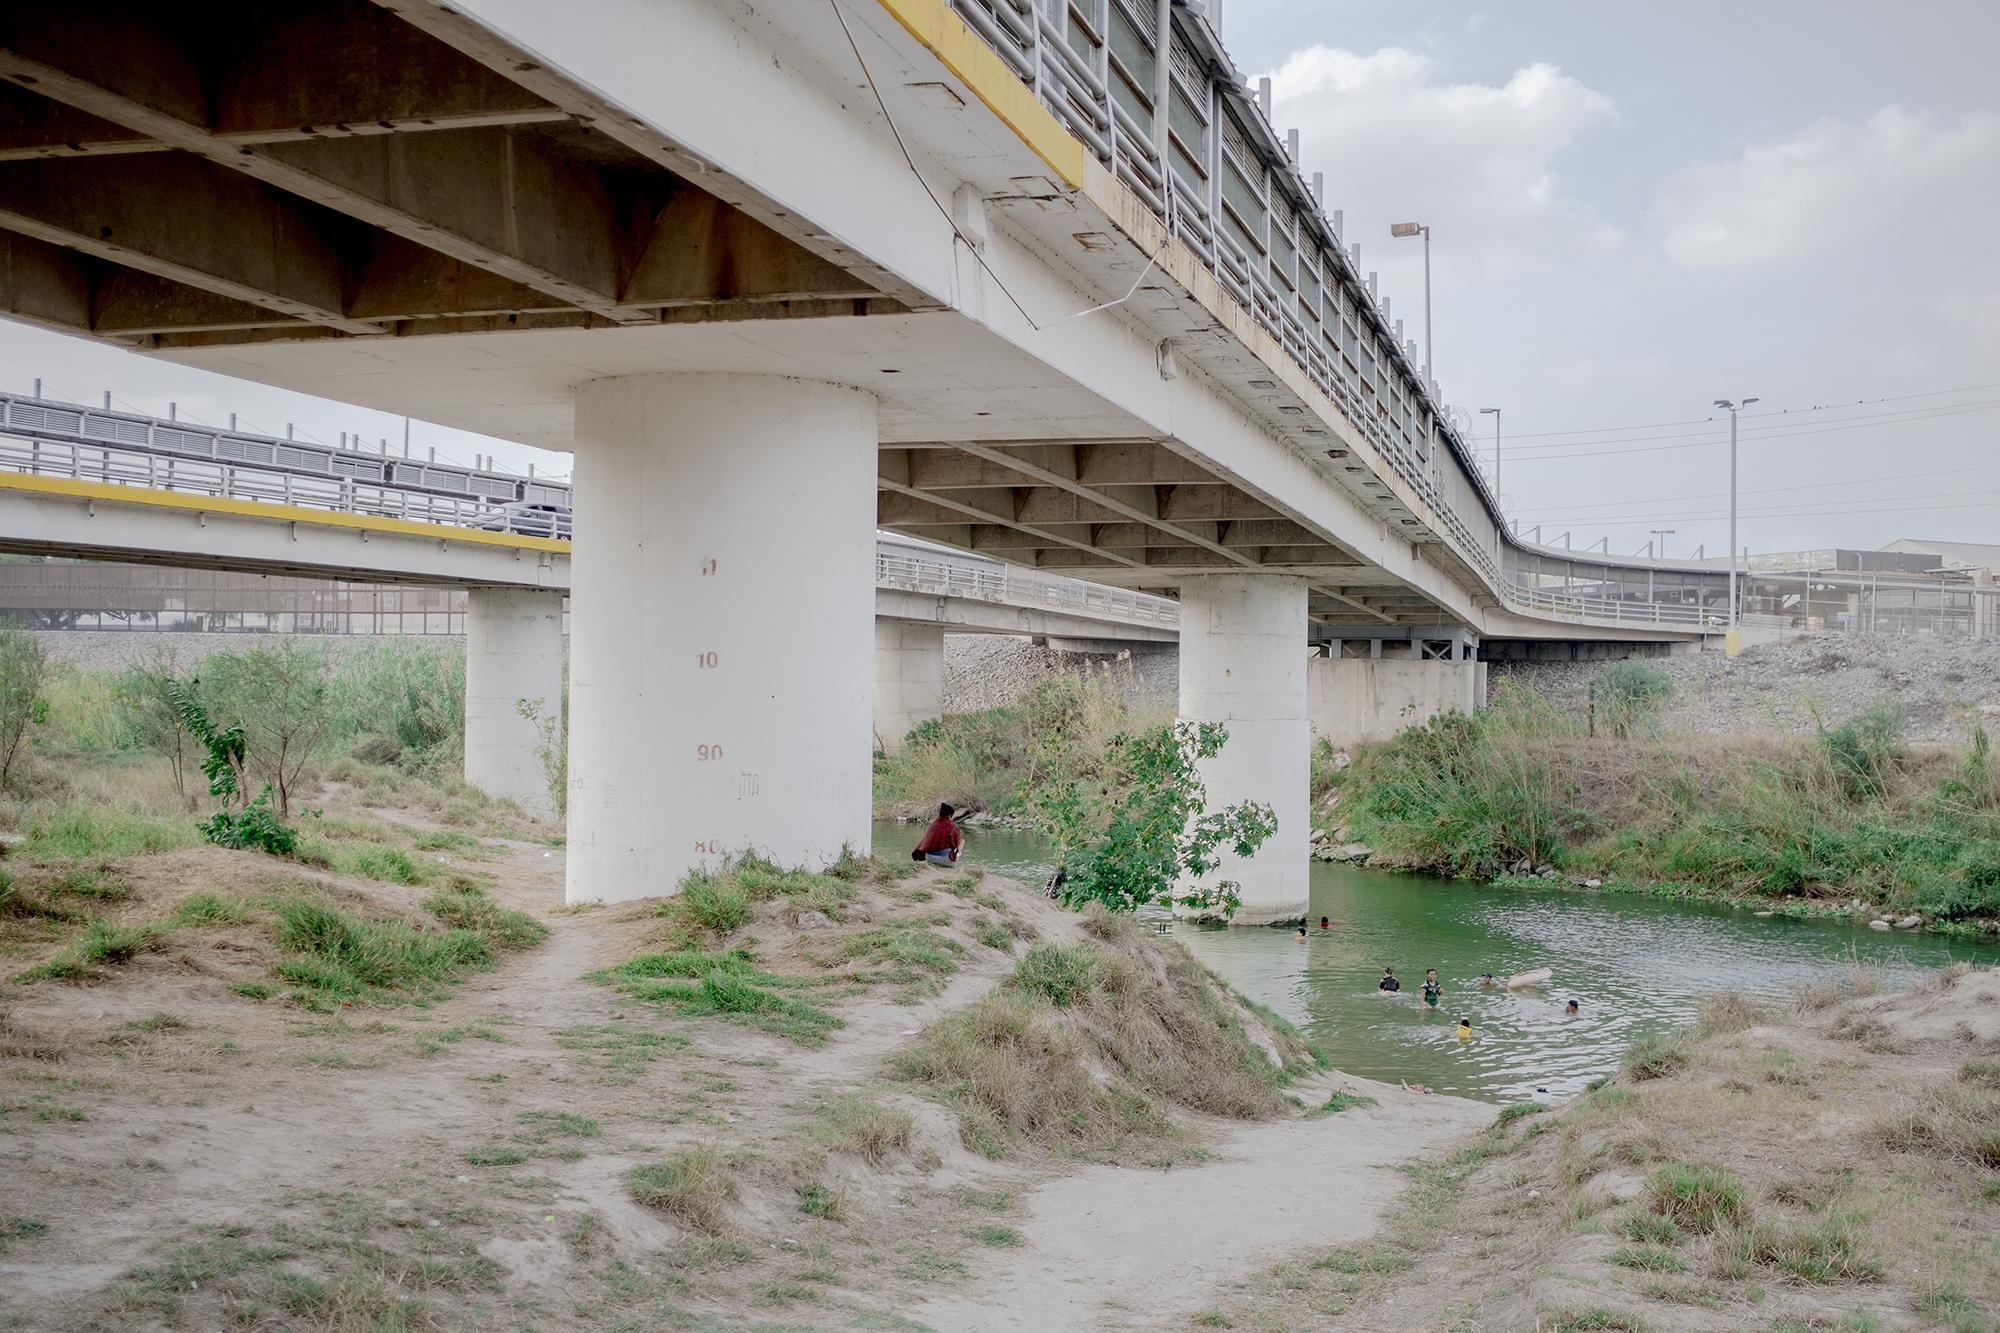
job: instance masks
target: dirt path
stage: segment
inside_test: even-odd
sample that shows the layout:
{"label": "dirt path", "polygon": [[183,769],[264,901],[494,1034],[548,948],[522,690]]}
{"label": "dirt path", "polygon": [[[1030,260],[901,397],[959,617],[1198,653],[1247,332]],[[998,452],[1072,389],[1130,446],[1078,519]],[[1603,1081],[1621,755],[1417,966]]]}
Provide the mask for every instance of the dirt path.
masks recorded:
{"label": "dirt path", "polygon": [[914,1317],[937,1329],[963,1333],[1021,1329],[1123,1330],[1181,1328],[1207,1307],[1215,1283],[1256,1271],[1299,1249],[1352,1243],[1374,1233],[1406,1181],[1393,1167],[1492,1123],[1493,1109],[1488,1105],[1350,1080],[1341,1082],[1378,1098],[1378,1107],[1351,1109],[1329,1118],[1246,1125],[1217,1122],[1216,1162],[1163,1172],[1098,1165],[1050,1182],[1029,1195],[1023,1246],[997,1253],[974,1291],[927,1302]]}

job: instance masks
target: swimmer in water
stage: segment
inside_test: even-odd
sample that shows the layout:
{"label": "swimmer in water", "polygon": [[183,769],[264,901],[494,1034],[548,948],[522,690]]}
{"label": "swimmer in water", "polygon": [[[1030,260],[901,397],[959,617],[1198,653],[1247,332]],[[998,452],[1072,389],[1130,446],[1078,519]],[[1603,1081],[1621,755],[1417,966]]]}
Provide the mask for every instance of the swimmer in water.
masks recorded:
{"label": "swimmer in water", "polygon": [[1323,915],[1320,919],[1319,925],[1322,930],[1325,930],[1329,928],[1329,918]]}
{"label": "swimmer in water", "polygon": [[1302,922],[1299,926],[1296,933],[1296,938],[1302,941],[1307,938],[1307,926]]}
{"label": "swimmer in water", "polygon": [[1461,1042],[1469,1041],[1473,1034],[1473,1028],[1469,1018],[1461,1018],[1454,1033]]}
{"label": "swimmer in water", "polygon": [[1578,1000],[1574,999],[1570,999],[1567,1003],[1564,1011],[1566,1016],[1578,1016],[1580,1013]]}
{"label": "swimmer in water", "polygon": [[1484,972],[1480,975],[1479,984],[1482,988],[1489,988],[1493,987],[1497,984],[1494,975],[1490,972]]}
{"label": "swimmer in water", "polygon": [[1435,969],[1428,969],[1422,990],[1422,1002],[1428,1008],[1434,1009],[1439,1007],[1442,991]]}
{"label": "swimmer in water", "polygon": [[1387,993],[1400,992],[1401,982],[1394,976],[1392,967],[1385,967],[1383,977],[1378,984],[1378,990]]}

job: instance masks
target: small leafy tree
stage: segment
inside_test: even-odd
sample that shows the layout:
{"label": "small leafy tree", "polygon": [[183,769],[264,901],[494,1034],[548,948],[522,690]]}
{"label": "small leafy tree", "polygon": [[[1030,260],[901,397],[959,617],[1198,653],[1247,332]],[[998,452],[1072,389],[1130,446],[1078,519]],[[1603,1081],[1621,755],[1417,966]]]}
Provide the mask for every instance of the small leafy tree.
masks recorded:
{"label": "small leafy tree", "polygon": [[1628,739],[1634,731],[1652,726],[1661,705],[1672,694],[1673,682],[1666,672],[1637,660],[1624,660],[1607,665],[1590,684],[1589,695],[1592,733],[1600,723],[1617,739]]}
{"label": "small leafy tree", "polygon": [[48,659],[43,645],[33,634],[8,620],[0,620],[0,788],[4,788],[14,763],[30,727],[47,721],[48,705],[41,692],[48,675]]}
{"label": "small leafy tree", "polygon": [[258,778],[275,789],[279,815],[289,817],[292,794],[332,721],[327,658],[318,648],[282,641],[274,647],[262,647],[241,653],[217,653],[203,666],[207,696],[220,713],[239,717],[246,732],[245,762]]}
{"label": "small leafy tree", "polygon": [[524,699],[516,700],[516,713],[535,727],[538,739],[534,752],[540,762],[557,819],[566,818],[567,776],[566,707],[551,714],[544,714],[541,700]]}
{"label": "small leafy tree", "polygon": [[1219,869],[1225,848],[1239,857],[1251,857],[1276,829],[1276,816],[1269,805],[1248,801],[1210,812],[1197,764],[1220,753],[1228,734],[1220,724],[1179,722],[1112,737],[1100,753],[1077,744],[1077,734],[1060,729],[1037,740],[1037,761],[1020,794],[1039,830],[1055,844],[1065,873],[1062,896],[1070,907],[1097,900],[1113,910],[1132,911],[1143,905],[1176,907],[1227,918],[1241,905],[1235,880],[1204,881]]}
{"label": "small leafy tree", "polygon": [[147,653],[118,676],[113,687],[135,740],[167,760],[179,795],[185,803],[188,797],[187,780],[196,744],[184,725],[171,686],[177,679],[176,660],[170,648]]}
{"label": "small leafy tree", "polygon": [[198,826],[208,841],[225,848],[260,850],[276,855],[293,855],[297,849],[297,833],[280,820],[270,805],[271,789],[267,784],[257,797],[250,801],[239,811],[219,810]]}

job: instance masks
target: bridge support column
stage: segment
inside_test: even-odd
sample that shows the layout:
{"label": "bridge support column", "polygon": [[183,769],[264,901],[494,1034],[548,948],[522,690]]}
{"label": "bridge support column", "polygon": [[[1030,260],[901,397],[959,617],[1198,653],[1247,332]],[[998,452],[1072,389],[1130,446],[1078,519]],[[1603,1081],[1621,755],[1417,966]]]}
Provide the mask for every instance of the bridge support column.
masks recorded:
{"label": "bridge support column", "polygon": [[522,701],[531,702],[541,718],[554,720],[558,737],[563,705],[563,592],[473,587],[467,594],[464,779],[490,796],[512,800],[534,816],[553,817],[556,806],[547,771],[537,751],[544,744],[538,722],[521,714]]}
{"label": "bridge support column", "polygon": [[1302,920],[1308,905],[1308,843],[1311,734],[1307,706],[1307,593],[1302,579],[1269,575],[1216,575],[1187,578],[1181,585],[1179,717],[1184,721],[1223,723],[1230,735],[1220,754],[1201,765],[1210,810],[1249,799],[1271,805],[1277,816],[1277,830],[1252,859],[1242,860],[1226,853],[1216,878],[1236,881],[1242,901],[1232,924],[1253,925]]}
{"label": "bridge support column", "polygon": [[878,619],[875,623],[874,690],[873,709],[875,746],[886,754],[900,753],[906,733],[919,724],[943,716],[943,625]]}
{"label": "bridge support column", "polygon": [[577,393],[567,899],[610,901],[674,893],[685,872],[752,848],[783,864],[824,867],[848,845],[865,852],[871,829],[871,680],[877,416],[873,397],[848,388],[781,377],[714,373],[635,376],[587,383]]}

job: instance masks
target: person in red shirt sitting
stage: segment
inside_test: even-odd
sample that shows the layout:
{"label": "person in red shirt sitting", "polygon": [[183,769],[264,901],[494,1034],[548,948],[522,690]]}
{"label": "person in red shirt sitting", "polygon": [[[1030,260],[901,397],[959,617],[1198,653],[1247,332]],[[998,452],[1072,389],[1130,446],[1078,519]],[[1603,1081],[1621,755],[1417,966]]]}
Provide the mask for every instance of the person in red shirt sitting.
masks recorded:
{"label": "person in red shirt sitting", "polygon": [[912,859],[943,865],[955,864],[962,845],[962,834],[952,819],[953,807],[948,803],[941,803],[938,816],[928,827],[922,839],[912,854]]}

